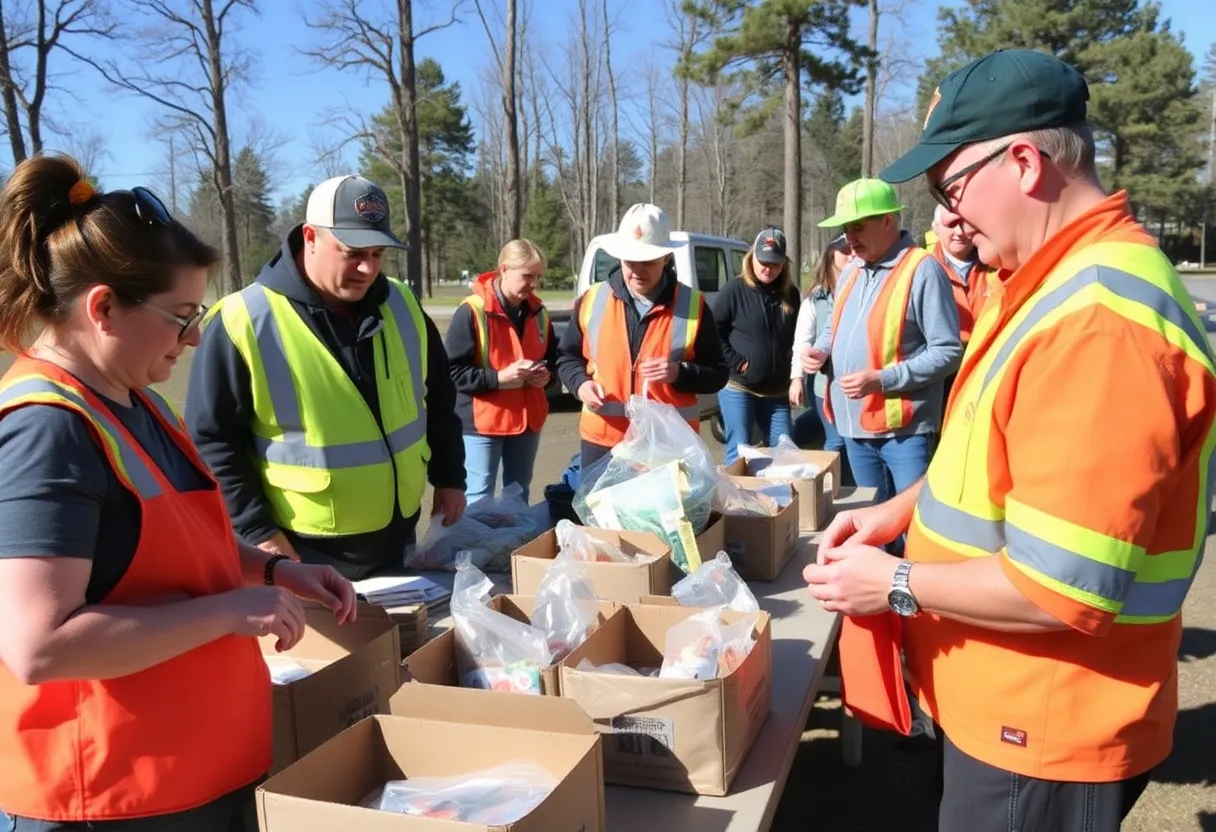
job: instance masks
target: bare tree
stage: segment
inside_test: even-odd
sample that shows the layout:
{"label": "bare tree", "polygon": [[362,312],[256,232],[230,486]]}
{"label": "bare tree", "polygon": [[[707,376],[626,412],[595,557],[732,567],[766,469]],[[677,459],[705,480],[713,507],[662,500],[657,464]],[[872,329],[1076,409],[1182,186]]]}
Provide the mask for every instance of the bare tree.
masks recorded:
{"label": "bare tree", "polygon": [[502,112],[505,123],[506,155],[506,186],[507,234],[512,240],[521,236],[522,215],[523,211],[521,160],[519,129],[517,84],[519,71],[517,65],[518,51],[517,0],[506,0],[503,45],[500,49],[483,8],[483,0],[473,1],[491,47],[500,78],[502,107]]}
{"label": "bare tree", "polygon": [[654,60],[648,60],[645,71],[646,85],[646,117],[640,120],[642,137],[648,144],[648,171],[649,203],[656,204],[656,190],[660,134],[660,114],[659,105],[662,70]]}
{"label": "bare tree", "polygon": [[608,0],[602,0],[604,59],[610,99],[612,136],[611,159],[611,172],[609,214],[614,220],[619,217],[621,208],[620,191],[620,172],[619,168],[620,156],[619,113],[616,84],[611,61],[611,50],[610,45],[613,34],[613,27],[608,14]]}
{"label": "bare tree", "polygon": [[676,224],[678,228],[685,228],[685,216],[687,181],[687,164],[689,129],[689,97],[690,75],[686,63],[705,35],[700,29],[697,17],[685,11],[683,0],[671,0],[666,10],[669,22],[676,36],[675,43],[671,45],[677,53],[677,68],[679,111],[679,129]]}
{"label": "bare tree", "polygon": [[229,92],[249,79],[253,56],[226,37],[239,9],[256,14],[255,0],[189,0],[185,3],[166,0],[131,0],[128,5],[131,16],[142,23],[136,34],[140,54],[151,56],[145,61],[137,61],[127,67],[112,59],[105,62],[71,52],[95,68],[114,86],[154,102],[163,110],[163,128],[183,134],[195,158],[199,171],[210,176],[220,202],[226,291],[235,292],[243,286],[232,170],[233,160],[227,103]]}
{"label": "bare tree", "polygon": [[[449,21],[414,31],[412,0],[394,0],[393,20],[377,19],[373,10],[358,0],[327,0],[317,17],[307,20],[308,26],[322,33],[322,43],[303,52],[321,64],[343,70],[359,70],[369,76],[382,78],[389,87],[401,153],[381,153],[399,174],[405,211],[407,279],[417,295],[422,293],[422,258],[420,206],[419,148],[414,50],[416,41],[427,34],[455,24],[461,2],[454,3]],[[382,139],[367,121],[360,120],[359,128],[348,135],[347,141],[370,140],[386,150]]]}
{"label": "bare tree", "polygon": [[866,59],[867,70],[866,74],[863,119],[862,176],[868,178],[872,177],[874,169],[873,159],[875,119],[877,108],[876,95],[878,60],[879,0],[869,0],[869,19],[868,44],[869,54]]}
{"label": "bare tree", "polygon": [[111,158],[107,146],[105,134],[87,127],[82,128],[72,132],[71,136],[66,138],[64,142],[64,149],[80,163],[83,169],[91,176],[96,176],[104,159]]}
{"label": "bare tree", "polygon": [[[66,38],[93,37],[110,39],[116,28],[103,0],[35,0],[26,18],[12,16],[11,4],[6,12],[4,0],[0,0],[0,97],[3,101],[7,130],[15,164],[43,150],[43,121],[47,95],[53,86],[50,68],[52,57],[57,50],[69,52]],[[30,140],[27,148],[25,132]]]}

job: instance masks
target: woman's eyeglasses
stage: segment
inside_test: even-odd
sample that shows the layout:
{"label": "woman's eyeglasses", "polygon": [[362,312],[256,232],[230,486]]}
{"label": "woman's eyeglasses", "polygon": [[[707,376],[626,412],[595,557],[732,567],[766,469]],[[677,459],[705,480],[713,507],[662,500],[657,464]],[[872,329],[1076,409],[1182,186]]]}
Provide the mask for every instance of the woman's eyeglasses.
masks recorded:
{"label": "woman's eyeglasses", "polygon": [[208,311],[208,307],[200,305],[194,313],[186,318],[147,301],[141,301],[140,305],[152,310],[164,318],[181,326],[178,336],[178,342],[186,340],[201,323]]}

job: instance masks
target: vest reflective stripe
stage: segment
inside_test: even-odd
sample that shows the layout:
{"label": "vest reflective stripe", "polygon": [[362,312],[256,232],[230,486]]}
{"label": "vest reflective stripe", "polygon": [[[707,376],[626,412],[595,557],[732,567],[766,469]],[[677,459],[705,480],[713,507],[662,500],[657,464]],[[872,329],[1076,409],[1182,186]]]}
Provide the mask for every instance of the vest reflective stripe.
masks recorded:
{"label": "vest reflective stripe", "polygon": [[[163,491],[159,481],[140,455],[126,440],[122,433],[109,429],[110,419],[76,392],[65,386],[41,376],[27,376],[14,379],[0,391],[0,407],[14,407],[25,404],[67,404],[87,416],[98,429],[102,439],[113,452],[113,457],[119,469],[115,473],[136,493],[143,499],[148,500],[161,495]],[[155,403],[158,397],[148,396]]]}
{"label": "vest reflective stripe", "polygon": [[159,411],[161,415],[169,424],[177,426],[185,430],[184,422],[181,417],[168,401],[158,393],[150,388],[145,388],[142,392],[148,401]]}
{"label": "vest reflective stripe", "polygon": [[[324,469],[352,468],[391,461],[390,449],[393,454],[406,450],[426,436],[426,413],[421,404],[424,400],[423,361],[417,344],[405,344],[405,352],[409,365],[413,395],[420,404],[416,419],[386,434],[388,445],[380,439],[321,447],[308,444],[297,397],[278,326],[263,285],[255,283],[242,292],[253,327],[271,398],[275,422],[281,430],[282,438],[274,440],[255,435],[255,447],[261,457],[270,463]],[[387,304],[399,326],[414,319],[402,293],[390,282]]]}
{"label": "vest reflective stripe", "polygon": [[[909,249],[905,257],[912,262],[905,264],[903,258],[895,268],[892,278],[898,277],[886,306],[880,351],[880,369],[898,364],[902,357],[900,347],[915,270],[923,258],[923,253],[916,249]],[[884,397],[884,407],[887,425],[892,429],[905,427],[904,402],[901,397]]]}
{"label": "vest reflective stripe", "polygon": [[[488,369],[490,365],[489,356],[490,352],[489,331],[484,299],[475,293],[464,298],[462,302],[470,307],[477,339],[478,363],[482,369]],[[540,342],[542,346],[546,346],[547,336],[549,330],[550,316],[547,307],[541,306],[536,314],[536,319]]]}
{"label": "vest reflective stripe", "polygon": [[[1216,432],[1207,439],[1200,468],[1202,503],[1197,509],[1193,546],[1185,550],[1149,554],[1142,548],[1077,525],[1009,498],[1003,508],[988,501],[987,441],[993,400],[1008,362],[1027,339],[1070,313],[1098,304],[1158,333],[1214,373],[1216,361],[1190,300],[1168,278],[1173,268],[1157,248],[1131,243],[1103,243],[1089,247],[1057,265],[1038,295],[1011,319],[1007,338],[974,369],[958,396],[967,407],[953,407],[944,428],[940,447],[918,498],[914,523],[930,540],[966,556],[975,557],[1005,551],[1015,567],[1059,593],[1115,615],[1118,623],[1157,623],[1177,616],[1201,561],[1211,501],[1216,495]],[[984,315],[981,324],[990,329],[996,316]],[[975,341],[987,336],[977,330]],[[956,458],[961,446],[965,459]]]}
{"label": "vest reflective stripe", "polygon": [[581,307],[581,317],[580,326],[589,345],[589,354],[594,357],[599,355],[599,337],[606,307],[612,295],[611,287],[606,283],[601,282],[592,286],[588,291],[590,302],[584,301]]}
{"label": "vest reflective stripe", "polygon": [[[627,417],[626,408],[625,404],[618,402],[605,402],[599,409],[594,412],[602,416]],[[676,409],[680,416],[686,420],[690,421],[699,419],[700,410],[698,406],[689,406],[687,407],[677,407]]]}
{"label": "vest reflective stripe", "polygon": [[[672,301],[673,319],[671,329],[669,361],[680,362],[695,341],[697,322],[693,320],[694,313],[699,310],[700,291],[677,284]],[[589,340],[591,356],[598,355],[599,335],[607,304],[612,294],[611,287],[606,283],[598,283],[587,291],[593,293],[590,304],[584,303],[581,324],[585,338]],[[606,412],[601,408],[600,413]]]}

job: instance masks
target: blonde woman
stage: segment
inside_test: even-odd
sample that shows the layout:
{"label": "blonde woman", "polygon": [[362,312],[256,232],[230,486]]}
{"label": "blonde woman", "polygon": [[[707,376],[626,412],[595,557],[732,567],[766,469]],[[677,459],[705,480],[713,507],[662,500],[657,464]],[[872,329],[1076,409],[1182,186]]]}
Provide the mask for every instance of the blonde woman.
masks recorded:
{"label": "blonde woman", "polygon": [[728,283],[719,294],[714,311],[722,347],[730,372],[729,382],[718,394],[726,436],[725,465],[736,459],[738,444],[748,442],[754,425],[758,424],[764,441],[773,447],[781,436],[792,434],[791,413],[788,392],[794,334],[799,299],[795,268],[786,255],[786,237],[779,228],[766,228],[759,233],[752,248],[744,258],[742,276]]}
{"label": "blonde woman", "polygon": [[535,292],[547,265],[545,254],[530,240],[519,239],[508,242],[499,254],[497,270],[480,275],[472,284],[472,292],[455,311],[444,340],[457,393],[457,411],[463,421],[468,503],[493,495],[501,464],[503,488],[516,482],[528,497],[541,430],[549,412],[545,389],[554,377],[556,346],[548,312]]}

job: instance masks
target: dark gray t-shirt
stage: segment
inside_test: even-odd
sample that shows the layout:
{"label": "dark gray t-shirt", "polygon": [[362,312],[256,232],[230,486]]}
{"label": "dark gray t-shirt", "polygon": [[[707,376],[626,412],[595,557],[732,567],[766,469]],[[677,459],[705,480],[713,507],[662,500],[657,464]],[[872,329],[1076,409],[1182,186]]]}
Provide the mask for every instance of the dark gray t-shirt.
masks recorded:
{"label": "dark gray t-shirt", "polygon": [[[82,415],[55,405],[31,404],[0,416],[0,557],[72,557],[90,559],[93,564],[85,602],[96,603],[114,589],[130,565],[139,542],[141,512],[138,499],[120,483]],[[215,487],[181,450],[152,413],[136,398],[131,408],[102,399],[178,491],[202,490]]]}

